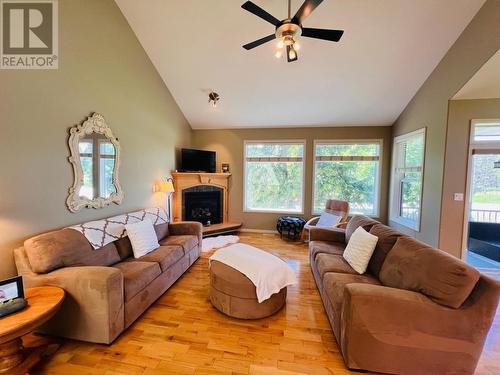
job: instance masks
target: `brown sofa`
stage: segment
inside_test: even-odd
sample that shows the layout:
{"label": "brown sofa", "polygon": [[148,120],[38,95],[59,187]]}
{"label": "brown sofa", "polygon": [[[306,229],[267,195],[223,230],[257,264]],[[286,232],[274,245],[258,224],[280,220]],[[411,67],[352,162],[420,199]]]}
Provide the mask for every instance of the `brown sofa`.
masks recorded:
{"label": "brown sofa", "polygon": [[23,276],[26,287],[45,285],[59,286],[66,291],[66,298],[58,314],[47,324],[41,328],[41,332],[74,339],[98,343],[111,343],[123,331],[127,328],[186,271],[198,259],[201,250],[202,228],[201,223],[191,222],[182,222],[170,224],[161,224],[154,226],[161,246],[152,252],[138,259],[134,259],[130,240],[126,237],[115,241],[95,251],[86,238],[80,232],[70,229],[63,229],[39,235],[25,241],[24,246],[14,251],[16,265],[19,274]]}
{"label": "brown sofa", "polygon": [[[500,283],[481,274],[472,267],[440,250],[435,249],[365,216],[354,216],[345,229],[328,230],[317,228],[311,230],[309,247],[310,265],[329,319],[346,364],[351,369],[400,374],[473,374],[497,308],[500,292]],[[365,275],[358,275],[343,258],[342,254],[351,235],[360,226],[380,238]]]}

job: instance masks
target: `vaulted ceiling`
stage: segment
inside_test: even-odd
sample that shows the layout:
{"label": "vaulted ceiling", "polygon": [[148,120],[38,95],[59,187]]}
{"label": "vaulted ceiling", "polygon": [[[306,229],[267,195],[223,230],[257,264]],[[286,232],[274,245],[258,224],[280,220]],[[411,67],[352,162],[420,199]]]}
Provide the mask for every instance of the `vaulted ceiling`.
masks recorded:
{"label": "vaulted ceiling", "polygon": [[[134,0],[115,0],[170,91],[193,128],[285,127],[294,126],[326,126],[391,125],[486,0],[325,0],[304,23],[305,27],[332,28],[346,30],[340,43],[301,38],[298,62],[289,63],[275,57],[276,41],[271,42],[250,51],[243,50],[242,45],[273,33],[273,26],[240,8],[244,0],[150,0],[146,2]],[[287,4],[286,0],[255,0],[254,2],[279,19],[286,18]],[[222,96],[216,109],[207,104],[209,90],[214,90]],[[293,11],[299,8],[302,1],[292,0]]]}
{"label": "vaulted ceiling", "polygon": [[461,89],[452,99],[483,99],[500,98],[500,49],[496,54],[491,57]]}

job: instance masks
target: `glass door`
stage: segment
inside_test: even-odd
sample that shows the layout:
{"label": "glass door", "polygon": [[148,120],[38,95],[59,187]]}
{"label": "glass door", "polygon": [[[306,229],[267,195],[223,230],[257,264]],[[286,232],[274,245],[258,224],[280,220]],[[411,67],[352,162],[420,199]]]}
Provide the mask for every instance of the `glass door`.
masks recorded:
{"label": "glass door", "polygon": [[470,171],[468,215],[468,230],[466,259],[468,263],[478,268],[486,269],[491,268],[496,269],[500,269],[500,150],[488,149],[473,149],[470,162]]}

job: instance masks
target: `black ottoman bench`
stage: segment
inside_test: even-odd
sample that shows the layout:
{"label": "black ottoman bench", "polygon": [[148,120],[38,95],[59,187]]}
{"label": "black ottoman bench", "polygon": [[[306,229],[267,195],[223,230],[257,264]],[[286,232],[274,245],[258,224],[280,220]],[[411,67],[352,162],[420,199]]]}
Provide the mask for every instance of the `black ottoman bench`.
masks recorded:
{"label": "black ottoman bench", "polygon": [[281,238],[283,237],[283,233],[287,233],[287,235],[290,239],[292,235],[294,240],[300,237],[305,224],[306,224],[306,220],[302,218],[298,217],[288,216],[283,216],[278,218],[276,228],[279,233]]}

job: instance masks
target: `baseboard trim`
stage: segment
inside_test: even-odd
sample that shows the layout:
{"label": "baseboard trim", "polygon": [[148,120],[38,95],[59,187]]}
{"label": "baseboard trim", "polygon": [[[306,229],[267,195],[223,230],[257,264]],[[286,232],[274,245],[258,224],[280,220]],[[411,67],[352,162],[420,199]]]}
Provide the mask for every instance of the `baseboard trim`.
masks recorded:
{"label": "baseboard trim", "polygon": [[271,230],[257,229],[245,228],[241,228],[239,231],[241,232],[254,233],[272,234],[280,234],[275,230]]}

